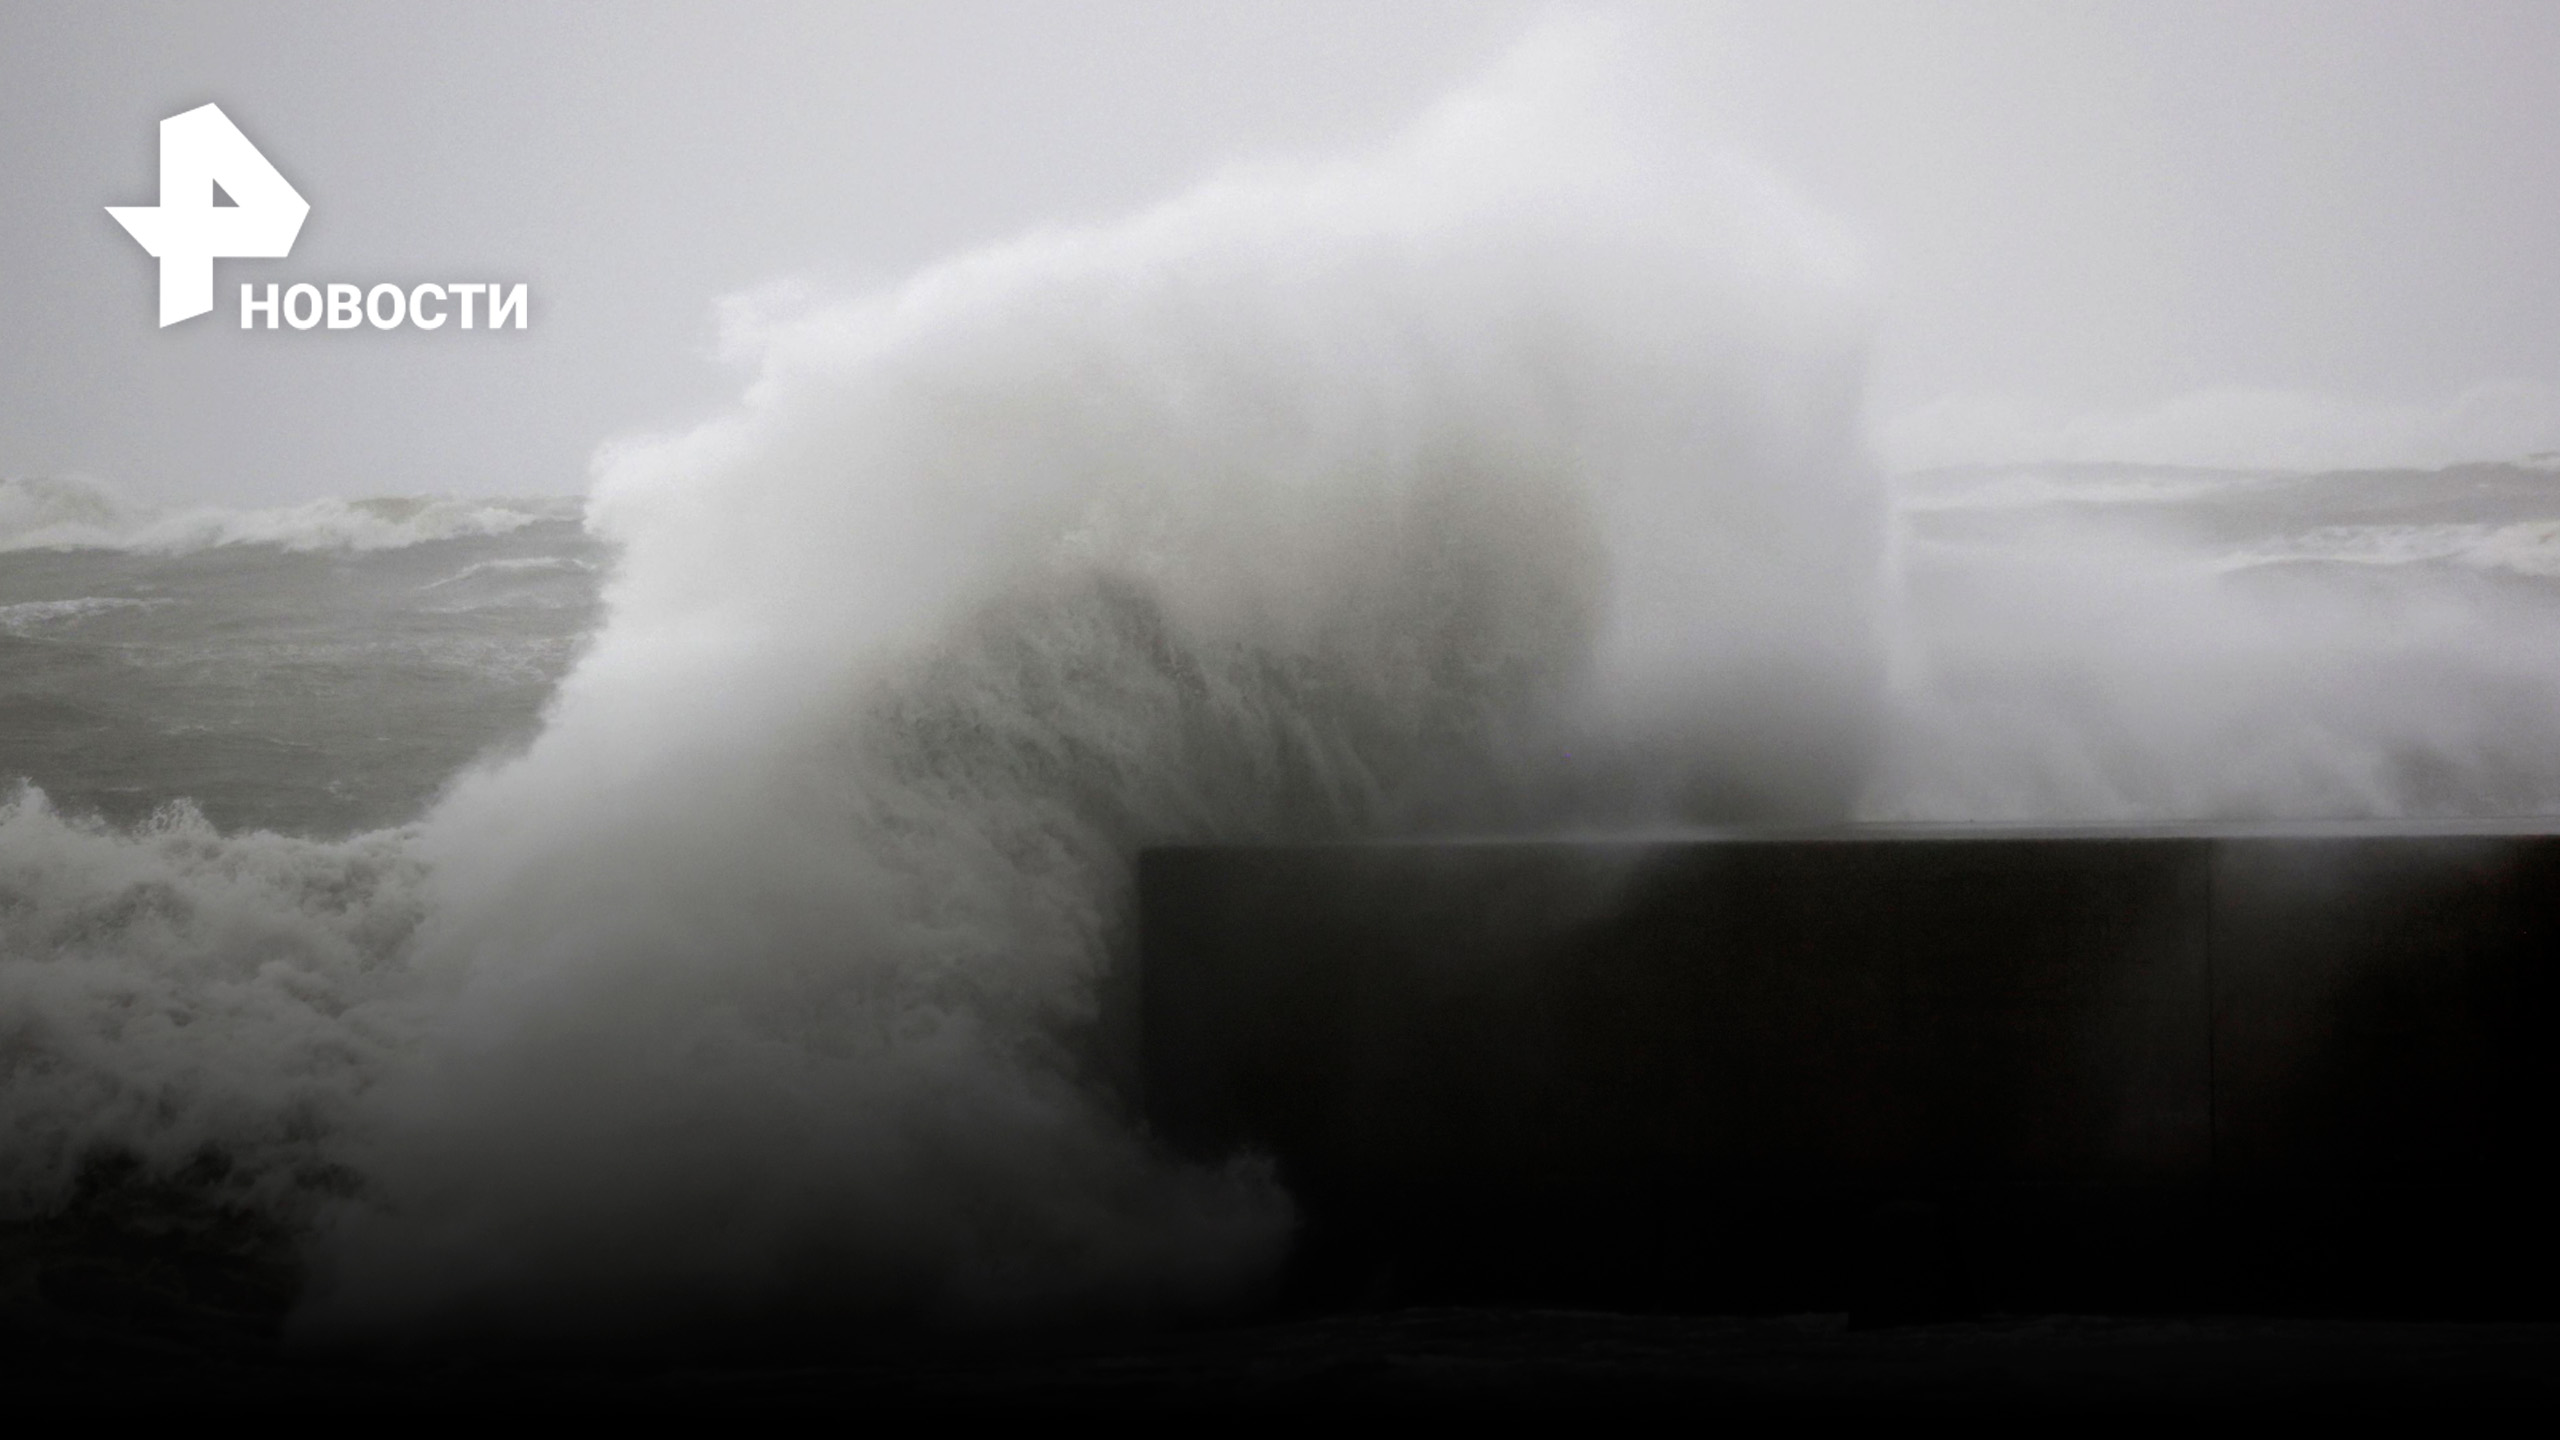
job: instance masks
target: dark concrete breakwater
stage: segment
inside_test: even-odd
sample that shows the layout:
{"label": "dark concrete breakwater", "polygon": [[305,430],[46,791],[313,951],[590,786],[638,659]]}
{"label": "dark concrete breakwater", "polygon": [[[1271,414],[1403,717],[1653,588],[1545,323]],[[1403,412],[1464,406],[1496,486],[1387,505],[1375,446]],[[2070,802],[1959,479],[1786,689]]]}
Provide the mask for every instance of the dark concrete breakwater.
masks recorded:
{"label": "dark concrete breakwater", "polygon": [[1890,1321],[1979,1311],[2162,1310],[2551,1318],[2560,1313],[2551,1146],[2560,1110],[2560,835],[2337,830],[2321,834],[1859,832],[1663,840],[1157,849],[1140,862],[1143,1098],[1156,1133],[1188,1154],[1267,1153],[1303,1208],[1289,1285],[1313,1302],[1561,1302],[1725,1310],[1843,1310]]}

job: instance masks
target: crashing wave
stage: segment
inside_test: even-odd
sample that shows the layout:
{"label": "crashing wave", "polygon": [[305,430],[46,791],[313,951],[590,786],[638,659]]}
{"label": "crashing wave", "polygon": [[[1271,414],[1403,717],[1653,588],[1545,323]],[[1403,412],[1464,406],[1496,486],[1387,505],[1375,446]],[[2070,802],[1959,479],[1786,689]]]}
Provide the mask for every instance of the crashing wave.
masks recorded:
{"label": "crashing wave", "polygon": [[[607,454],[588,520],[618,551],[605,622],[524,753],[463,778],[413,832],[331,845],[209,834],[183,813],[130,837],[79,828],[26,801],[0,836],[1,971],[49,1007],[13,1041],[23,1072],[60,1078],[13,1091],[39,1198],[87,1146],[173,1166],[215,1150],[241,1193],[312,1200],[310,1327],[322,1333],[614,1328],[792,1307],[964,1317],[1215,1303],[1268,1270],[1287,1237],[1290,1202],[1248,1156],[1204,1167],[1163,1156],[1131,1116],[1110,996],[1129,950],[1132,856],[1151,841],[1337,836],[1532,823],[1564,814],[1840,817],[1858,791],[1873,738],[1881,493],[1856,439],[1864,310],[1837,241],[1749,163],[1690,143],[1622,99],[1606,44],[1556,31],[1374,154],[1238,173],[1117,225],[1045,233],[938,265],[898,288],[765,324],[742,405],[695,432]],[[132,516],[86,490],[35,502],[17,489],[7,544],[364,544],[560,513],[506,501],[303,507],[242,517]]]}
{"label": "crashing wave", "polygon": [[40,791],[22,786],[0,802],[0,1220],[53,1213],[71,1200],[87,1169],[104,1159],[137,1163],[149,1174],[195,1176],[216,1202],[303,1220],[346,1181],[345,1132],[364,1089],[417,1034],[419,1017],[405,1006],[409,977],[391,962],[423,916],[423,869],[396,831],[331,844],[264,833],[220,835],[190,805],[174,804],[131,833],[56,814]]}

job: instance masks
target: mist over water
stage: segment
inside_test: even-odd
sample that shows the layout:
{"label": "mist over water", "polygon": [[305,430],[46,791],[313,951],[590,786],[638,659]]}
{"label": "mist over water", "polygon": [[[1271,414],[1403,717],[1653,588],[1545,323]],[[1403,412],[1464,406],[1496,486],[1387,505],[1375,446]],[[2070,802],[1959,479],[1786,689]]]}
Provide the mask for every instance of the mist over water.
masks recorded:
{"label": "mist over water", "polygon": [[2560,815],[2560,478],[2545,464],[2477,464],[2436,471],[2256,472],[2117,466],[1987,467],[1910,476],[1901,483],[1895,549],[1897,638],[1889,752],[1871,777],[1859,810],[1865,818],[2064,822],[2519,818]]}
{"label": "mist over water", "polygon": [[2547,813],[2560,793],[2551,477],[2526,469],[2355,478],[2077,469],[1941,472],[1886,486],[1860,444],[1862,300],[1837,238],[1744,160],[1684,142],[1629,101],[1604,47],[1547,39],[1374,154],[1234,173],[1120,224],[1043,233],[942,264],[885,293],[739,318],[728,347],[752,368],[741,403],[700,428],[609,450],[573,545],[556,513],[510,523],[421,509],[174,521],[21,485],[0,516],[26,596],[0,606],[0,631],[56,662],[92,627],[178,624],[182,563],[273,586],[308,621],[321,575],[474,634],[559,638],[608,556],[600,622],[582,644],[517,655],[550,690],[537,732],[477,731],[489,759],[401,770],[417,808],[353,821],[172,808],[141,824],[106,800],[21,793],[0,807],[0,1195],[17,1216],[58,1212],[109,1154],[287,1224],[303,1238],[309,1336],[592,1335],[774,1313],[992,1320],[1209,1307],[1250,1292],[1287,1243],[1291,1202],[1249,1155],[1208,1167],[1169,1160],[1136,1123],[1111,989],[1130,950],[1133,856],[1149,843],[1912,819],[2105,820]]}
{"label": "mist over water", "polygon": [[[691,434],[619,449],[601,472],[589,522],[619,549],[606,624],[522,759],[465,780],[420,831],[439,895],[408,962],[442,996],[439,1023],[372,1102],[376,1200],[332,1214],[315,1316],[360,1325],[460,1313],[578,1325],[670,1306],[870,1304],[972,1315],[1210,1303],[1253,1281],[1285,1243],[1289,1202],[1252,1163],[1202,1170],[1154,1154],[1113,1080],[1104,979],[1130,946],[1129,868],[1139,845],[1193,839],[1354,837],[1507,820],[1593,792],[1662,807],[1719,784],[1768,804],[1838,803],[1863,736],[1837,721],[1873,683],[1874,480],[1854,449],[1854,325],[1834,281],[1807,261],[1811,229],[1731,160],[1660,169],[1541,63],[1456,102],[1377,156],[1231,177],[1114,228],[1045,235],[950,263],[895,291],[771,324],[742,409]],[[1825,737],[1689,754],[1683,727],[1744,728],[1792,712]],[[1580,732],[1622,725],[1587,776],[1566,761]],[[1681,672],[1742,677],[1728,693]]]}

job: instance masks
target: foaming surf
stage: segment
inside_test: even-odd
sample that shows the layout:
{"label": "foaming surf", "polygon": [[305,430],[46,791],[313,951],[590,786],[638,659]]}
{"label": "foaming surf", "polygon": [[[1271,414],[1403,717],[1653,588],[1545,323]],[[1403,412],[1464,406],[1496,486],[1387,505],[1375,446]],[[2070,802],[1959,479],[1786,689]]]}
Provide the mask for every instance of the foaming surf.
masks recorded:
{"label": "foaming surf", "polygon": [[2432,468],[2293,473],[2111,465],[1996,466],[1907,476],[1897,487],[1890,742],[1859,803],[1860,817],[1878,821],[2191,824],[2509,821],[2549,826],[2560,818],[2560,598],[2552,564],[2560,501],[2546,464],[2532,460]]}
{"label": "foaming surf", "polygon": [[408,496],[353,500],[326,498],[299,505],[258,509],[163,506],[141,501],[102,481],[78,476],[0,477],[0,552],[102,550],[178,556],[225,546],[269,546],[288,551],[381,551],[460,537],[503,535],[543,522],[577,518],[579,501],[560,498]]}
{"label": "foaming surf", "polygon": [[[2487,564],[2545,518],[2522,480],[2477,515],[2271,473],[2056,471],[1881,479],[1860,440],[1865,300],[1841,241],[1763,172],[1646,109],[1625,57],[1588,32],[1555,31],[1373,153],[1238,171],[1118,224],[1048,231],[953,259],[883,292],[771,315],[729,337],[753,375],[732,411],[692,431],[608,448],[583,514],[611,558],[602,617],[522,744],[451,777],[414,822],[325,842],[173,808],[121,829],[21,790],[0,806],[1,1198],[18,1216],[60,1213],[104,1156],[285,1225],[303,1258],[299,1334],[323,1340],[625,1336],[775,1314],[997,1322],[1064,1315],[1185,1313],[1250,1295],[1288,1243],[1291,1200],[1254,1156],[1178,1162],[1134,1118],[1123,1025],[1133,857],[1146,844],[1786,826],[2496,815],[2560,802],[2560,610],[2535,564]],[[586,575],[574,552],[444,557],[431,537],[560,517],[517,503],[324,504],[245,519],[129,514],[94,494],[0,491],[0,548],[387,545],[422,556],[416,596]],[[2320,526],[2420,526],[2386,565]],[[67,609],[26,625],[111,624]]]}
{"label": "foaming surf", "polygon": [[[1130,941],[1130,868],[1138,846],[1165,840],[1352,837],[1577,811],[1838,813],[1870,748],[1880,491],[1855,438],[1862,308],[1836,241],[1763,174],[1610,106],[1607,46],[1552,34],[1373,154],[1236,172],[1118,225],[1044,233],[938,265],[897,288],[766,323],[743,403],[690,434],[615,447],[601,463],[587,524],[616,550],[605,619],[521,755],[464,774],[415,826],[332,844],[214,830],[181,809],[128,833],[61,816],[32,790],[9,803],[9,973],[45,1006],[12,1040],[13,1108],[7,1195],[22,1214],[67,1204],[82,1156],[112,1153],[164,1172],[219,1154],[222,1196],[291,1216],[306,1238],[305,1334],[612,1333],[775,1311],[990,1318],[1214,1306],[1253,1286],[1286,1244],[1291,1202],[1250,1155],[1206,1167],[1168,1159],[1132,1118],[1107,993]],[[497,525],[507,513],[317,507],[256,519],[124,515],[93,495],[20,491],[9,545],[372,544],[366,525]]]}

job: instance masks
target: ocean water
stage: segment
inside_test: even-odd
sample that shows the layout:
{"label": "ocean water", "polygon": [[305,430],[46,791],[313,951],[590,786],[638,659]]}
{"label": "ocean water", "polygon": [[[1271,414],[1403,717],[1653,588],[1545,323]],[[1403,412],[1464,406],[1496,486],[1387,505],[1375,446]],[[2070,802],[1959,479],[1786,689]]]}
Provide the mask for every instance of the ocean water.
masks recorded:
{"label": "ocean water", "polygon": [[[1138,843],[1171,838],[1602,828],[1767,819],[1767,797],[1685,784],[1696,768],[1657,771],[1649,799],[1571,757],[1641,747],[1548,712],[1552,751],[1491,740],[1484,719],[1536,689],[1471,644],[1580,622],[1570,588],[1482,574],[1394,617],[1438,623],[1371,652],[1202,645],[1140,579],[1057,575],[988,605],[873,694],[851,696],[813,774],[851,790],[808,874],[749,878],[681,837],[588,843],[676,901],[645,916],[699,925],[667,944],[702,969],[580,938],[562,1015],[537,1028],[440,957],[462,904],[438,870],[468,872],[475,856],[437,849],[458,782],[504,789],[600,628],[618,547],[569,500],[480,503],[470,522],[383,530],[244,525],[175,545],[102,535],[0,546],[0,870],[0,1173],[15,1220],[133,1205],[215,1237],[248,1231],[307,1314],[333,1263],[382,1265],[359,1296],[430,1332],[474,1319],[464,1302],[549,1303],[552,1329],[590,1326],[598,1293],[650,1300],[656,1325],[788,1302],[977,1316],[1022,1305],[1163,1303],[1169,1269],[1192,1304],[1243,1285],[1286,1227],[1286,1200],[1254,1171],[1166,1177],[1079,1046],[1127,942],[1113,887]],[[1781,819],[2018,821],[2560,816],[2560,477],[2544,466],[2484,464],[2444,471],[2298,474],[2062,465],[1931,472],[1893,481],[1882,534],[1884,644],[1853,785]],[[1008,1025],[1057,1049],[1032,1069],[1070,1088],[986,1098],[928,1065],[925,1085],[820,1018],[831,1006],[949,1047],[938,1026]],[[590,1272],[565,1278],[539,1261],[488,1274],[485,1229],[445,1255],[401,1226],[421,1159],[407,1151],[502,1192],[515,1245],[564,1248]],[[835,1272],[756,1285],[697,1253],[670,1275],[622,1249],[682,1239],[808,1255],[837,1226]],[[1000,1198],[1038,1209],[1061,1181],[1093,1189],[1048,1236],[935,1233],[902,1208]],[[838,886],[836,914],[880,907],[921,978],[862,964],[859,930],[766,932],[726,911],[765,904],[788,926]],[[602,1187],[485,1146],[512,1104],[588,1130],[568,1147]],[[465,1036],[477,1062],[527,1063],[516,1027],[535,1028],[534,1070],[497,1086],[420,1078],[419,1063]],[[1415,711],[1358,691],[1453,666],[1475,673]],[[423,1083],[463,1118],[445,1134],[380,1102]],[[459,1298],[402,1273],[422,1251],[480,1282]],[[1510,812],[1449,801],[1444,773],[1509,786]],[[809,1096],[817,1055],[769,1050],[851,1046],[853,1071]],[[826,1186],[804,1172],[831,1127],[859,1137]],[[460,505],[407,499],[329,508],[398,522]],[[1073,983],[1028,995],[983,983],[1028,962]],[[1077,1227],[1154,1230],[1166,1249],[1102,1249]],[[742,936],[800,973],[730,975]],[[757,1170],[706,1187],[705,1135]],[[944,1065],[1021,1083],[965,1036]],[[638,1228],[585,1247],[557,1232],[584,1218]],[[637,1112],[591,1090],[600,1072],[653,1098]],[[673,987],[668,1008],[629,1008],[624,984]],[[499,1037],[459,1027],[471,1004],[501,1007]],[[882,1233],[925,1252],[905,1273],[879,1256]],[[756,1215],[800,1186],[819,1192],[806,1212]],[[690,1057],[655,1050],[691,1014]],[[971,1275],[992,1251],[1028,1273]],[[1445,773],[1447,736],[1477,753]]]}
{"label": "ocean water", "polygon": [[748,375],[736,404],[696,428],[606,446],[581,501],[344,500],[264,512],[157,511],[63,479],[0,485],[0,785],[0,946],[0,1218],[41,1223],[135,1193],[286,1254],[296,1335],[335,1342],[603,1338],[817,1313],[963,1324],[1211,1310],[1252,1294],[1288,1245],[1292,1199],[1252,1154],[1193,1164],[1162,1153],[1132,1105],[1114,997],[1132,944],[1131,863],[1145,844],[1905,820],[2088,821],[2533,816],[2560,810],[2560,621],[2547,468],[2311,476],[2079,467],[1883,476],[1862,437],[1865,286],[1839,237],[1761,169],[1624,107],[1605,56],[1536,45],[1390,143],[1343,159],[1242,170],[1121,222],[1047,231],[951,259],[880,292],[731,317]]}
{"label": "ocean water", "polygon": [[1870,818],[2153,821],[2528,818],[2560,815],[2560,732],[2552,681],[2560,672],[2560,472],[2546,460],[2419,470],[2284,473],[2107,466],[1997,467],[1907,476],[1897,487],[1894,738],[1861,803]]}
{"label": "ocean water", "polygon": [[[170,803],[189,803],[218,828],[335,837],[412,821],[465,765],[532,736],[543,702],[596,622],[606,549],[583,530],[577,500],[479,503],[370,500],[243,525],[248,517],[208,515],[197,532],[84,534],[30,521],[96,510],[97,489],[57,484],[47,497],[18,494],[19,533],[0,538],[0,770],[42,789],[56,809],[129,827]],[[342,514],[379,525],[364,532],[328,523]]]}
{"label": "ocean water", "polygon": [[[613,547],[585,527],[581,499],[370,499],[246,515],[204,510],[158,533],[68,532],[61,518],[119,504],[93,486],[0,481],[0,513],[19,516],[19,532],[0,535],[0,751],[8,783],[35,786],[53,811],[129,830],[172,804],[191,808],[218,831],[264,830],[323,840],[414,822],[463,771],[522,749],[539,729],[542,708],[598,624]],[[2430,751],[2413,735],[2402,746],[2400,787],[2306,804],[2303,794],[2174,810],[2138,793],[2073,802],[2048,787],[2021,813],[1988,813],[1978,798],[1934,812],[1906,798],[1929,778],[1871,773],[1843,819],[2302,819],[2416,815],[2491,818],[2560,813],[2543,729],[2513,712],[2539,700],[2541,646],[2560,617],[2560,467],[2486,462],[2437,470],[2281,472],[2090,464],[1962,466],[1894,478],[1890,512],[1903,592],[1889,601],[1905,617],[1907,709],[1956,713],[2024,703],[2019,688],[2103,685],[2124,662],[2108,654],[2176,616],[2138,607],[2163,592],[2191,588],[2223,617],[2293,618],[2291,663],[2343,649],[2384,686],[2395,661],[2456,687],[2431,703],[2484,720],[2502,714],[2511,744]],[[1984,593],[2022,569],[2039,578],[2087,556],[2134,590],[2108,627],[2074,636],[2070,652],[2001,656],[1993,673],[1962,667]],[[2421,615],[2441,622],[2423,638],[2408,628]]]}

